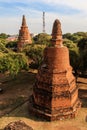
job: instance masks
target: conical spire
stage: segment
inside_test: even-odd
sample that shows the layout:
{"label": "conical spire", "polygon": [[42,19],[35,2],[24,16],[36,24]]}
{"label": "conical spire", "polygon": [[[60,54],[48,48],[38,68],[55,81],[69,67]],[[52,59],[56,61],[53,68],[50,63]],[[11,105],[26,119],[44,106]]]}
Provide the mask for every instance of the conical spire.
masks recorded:
{"label": "conical spire", "polygon": [[18,42],[18,49],[19,51],[22,50],[23,46],[27,44],[31,44],[32,42],[29,30],[28,31],[28,27],[26,23],[25,15],[23,15],[22,19],[22,23],[21,27],[19,31]]}
{"label": "conical spire", "polygon": [[62,35],[61,24],[59,20],[57,18],[54,22],[52,32],[52,44],[55,45],[59,45],[57,46],[62,45]]}
{"label": "conical spire", "polygon": [[26,23],[25,15],[23,15],[22,20],[22,26],[27,26]]}

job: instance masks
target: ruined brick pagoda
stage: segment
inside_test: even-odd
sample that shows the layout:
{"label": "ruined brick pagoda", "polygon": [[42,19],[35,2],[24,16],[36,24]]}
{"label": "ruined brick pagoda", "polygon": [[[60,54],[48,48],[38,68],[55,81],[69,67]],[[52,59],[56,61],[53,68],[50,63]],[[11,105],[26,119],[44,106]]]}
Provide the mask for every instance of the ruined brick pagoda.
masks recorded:
{"label": "ruined brick pagoda", "polygon": [[33,89],[32,104],[32,108],[31,108],[34,114],[40,117],[40,116],[46,119],[47,120],[53,121],[54,120],[60,120],[68,118],[73,118],[76,116],[77,110],[80,106],[80,102],[78,98],[78,89],[75,82],[75,79],[72,73],[72,67],[70,66],[69,59],[69,52],[67,48],[68,47],[63,46],[62,41],[63,43],[62,37],[61,24],[59,20],[55,20],[53,27],[52,34],[52,38],[51,45],[50,47],[46,47],[44,51],[44,56],[42,64],[39,69],[36,77],[36,81],[34,86]]}
{"label": "ruined brick pagoda", "polygon": [[21,50],[22,49],[24,45],[29,44],[31,44],[32,43],[30,34],[28,29],[28,25],[27,27],[25,16],[23,15],[22,21],[22,25],[20,30],[19,30],[18,43],[18,50]]}

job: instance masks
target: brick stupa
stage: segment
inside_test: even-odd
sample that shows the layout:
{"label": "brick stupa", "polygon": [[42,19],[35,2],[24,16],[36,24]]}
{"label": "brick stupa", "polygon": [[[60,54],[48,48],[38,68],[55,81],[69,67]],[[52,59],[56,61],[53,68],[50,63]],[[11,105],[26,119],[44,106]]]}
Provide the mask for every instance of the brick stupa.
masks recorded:
{"label": "brick stupa", "polygon": [[27,24],[26,23],[25,15],[23,15],[21,29],[19,30],[18,43],[18,50],[21,50],[22,49],[24,45],[29,44],[31,44],[32,43],[30,34],[28,28]]}
{"label": "brick stupa", "polygon": [[69,52],[67,48],[68,47],[63,46],[62,41],[62,37],[61,24],[59,20],[55,20],[53,27],[52,34],[52,38],[51,45],[50,47],[46,47],[44,51],[44,56],[43,61],[38,71],[38,73],[36,77],[36,81],[34,86],[33,87],[32,106],[32,110],[34,114],[40,117],[40,116],[50,121],[56,120],[60,120],[68,118],[74,118],[76,115],[77,111],[80,106],[80,102],[78,98],[78,89],[75,82],[75,79],[72,73],[72,67],[70,66],[69,59]]}

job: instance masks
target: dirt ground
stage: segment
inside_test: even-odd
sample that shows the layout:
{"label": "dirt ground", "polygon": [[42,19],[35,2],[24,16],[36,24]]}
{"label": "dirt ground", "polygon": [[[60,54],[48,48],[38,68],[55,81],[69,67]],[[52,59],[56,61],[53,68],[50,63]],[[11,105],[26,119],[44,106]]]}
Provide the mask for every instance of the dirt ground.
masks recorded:
{"label": "dirt ground", "polygon": [[58,121],[51,122],[43,121],[37,118],[38,117],[31,116],[31,114],[29,112],[29,101],[28,103],[29,98],[32,94],[32,88],[35,81],[35,77],[36,73],[28,72],[21,72],[16,78],[12,80],[12,77],[4,76],[2,75],[0,78],[0,88],[4,89],[2,93],[0,93],[0,130],[4,130],[2,129],[10,122],[19,120],[23,120],[26,124],[30,126],[35,130],[70,130],[68,129],[75,130],[87,130],[87,122],[85,121],[87,113],[87,104],[86,106],[87,100],[87,91],[85,94],[83,90],[87,90],[87,78],[78,78],[78,82],[77,84],[79,88],[79,95],[82,101],[83,105],[83,106],[79,111],[77,116],[75,119]]}

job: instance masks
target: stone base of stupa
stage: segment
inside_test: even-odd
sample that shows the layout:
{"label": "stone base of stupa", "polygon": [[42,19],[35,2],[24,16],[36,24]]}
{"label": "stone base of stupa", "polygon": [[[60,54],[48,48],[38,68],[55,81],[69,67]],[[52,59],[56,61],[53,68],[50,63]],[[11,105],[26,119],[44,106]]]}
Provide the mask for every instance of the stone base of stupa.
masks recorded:
{"label": "stone base of stupa", "polygon": [[79,99],[75,102],[74,106],[66,108],[59,108],[55,110],[56,109],[51,110],[50,108],[50,110],[46,108],[44,107],[46,106],[42,107],[40,106],[35,104],[33,98],[33,96],[31,96],[29,103],[29,111],[31,115],[35,117],[40,119],[49,121],[62,120],[75,118],[78,112],[78,110],[81,106],[81,101],[80,103]]}

